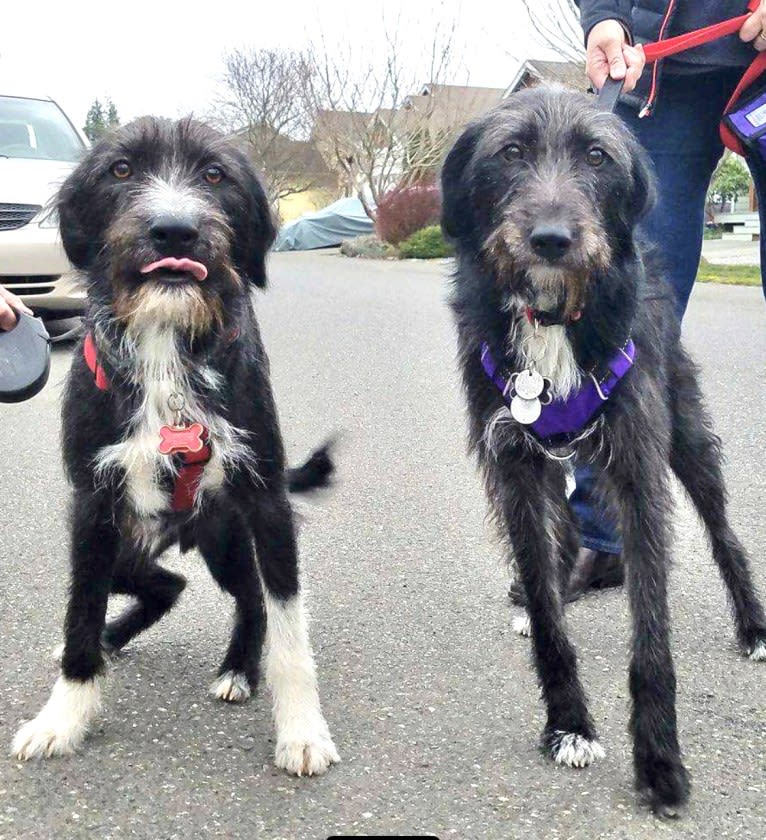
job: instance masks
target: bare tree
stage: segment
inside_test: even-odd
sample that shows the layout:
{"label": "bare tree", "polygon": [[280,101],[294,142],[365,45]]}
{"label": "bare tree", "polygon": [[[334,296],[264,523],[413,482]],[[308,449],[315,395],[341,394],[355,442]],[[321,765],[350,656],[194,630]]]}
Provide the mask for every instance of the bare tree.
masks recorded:
{"label": "bare tree", "polygon": [[540,43],[557,54],[564,60],[583,63],[585,53],[582,30],[579,21],[579,11],[574,0],[523,0],[530,21]]}
{"label": "bare tree", "polygon": [[345,194],[357,194],[368,215],[374,219],[376,206],[383,195],[394,186],[416,177],[439,162],[448,132],[442,124],[434,131],[429,124],[433,111],[433,98],[421,96],[425,81],[436,85],[454,71],[455,24],[445,27],[430,28],[430,42],[427,47],[427,61],[423,62],[422,32],[417,32],[417,41],[408,42],[399,27],[393,30],[384,29],[380,42],[383,48],[371,56],[369,48],[350,44],[342,49],[329,47],[323,37],[309,52],[313,99],[316,116],[312,136],[328,164],[335,169]]}
{"label": "bare tree", "polygon": [[308,95],[313,86],[311,82],[312,66],[302,52],[247,48],[231,51],[224,56],[224,69],[221,92],[214,105],[213,120],[224,130],[238,134],[247,142],[254,164],[264,175],[272,201],[276,204],[280,199],[312,189],[315,185],[314,175],[306,165],[309,149],[305,142],[312,123],[311,101]]}

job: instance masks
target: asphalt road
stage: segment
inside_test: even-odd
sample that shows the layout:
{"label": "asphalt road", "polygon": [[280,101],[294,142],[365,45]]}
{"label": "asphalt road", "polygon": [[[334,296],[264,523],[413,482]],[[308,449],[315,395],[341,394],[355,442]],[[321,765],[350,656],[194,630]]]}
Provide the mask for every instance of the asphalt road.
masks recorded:
{"label": "asphalt road", "polygon": [[[544,718],[526,641],[512,634],[506,592],[508,578],[485,520],[485,499],[464,449],[464,418],[455,369],[453,335],[445,300],[445,264],[361,262],[324,253],[273,257],[271,290],[258,298],[285,435],[294,461],[328,432],[344,430],[337,487],[308,506],[300,540],[324,709],[344,761],[323,778],[293,779],[272,768],[273,731],[265,692],[241,707],[217,705],[205,693],[225,646],[231,604],[215,588],[197,557],[170,555],[167,564],[189,576],[190,584],[179,607],[158,626],[135,641],[113,669],[100,723],[80,756],[26,765],[0,755],[0,838],[323,838],[333,834],[435,834],[442,838],[764,838],[766,832],[766,667],[738,657],[725,599],[700,527],[684,503],[679,509],[672,600],[680,733],[695,787],[687,817],[673,825],[657,822],[635,803],[627,730],[627,605],[622,592],[591,597],[570,608],[570,627],[607,758],[585,771],[553,767],[535,749]],[[17,725],[40,710],[57,673],[49,652],[59,640],[66,585],[66,489],[59,462],[58,405],[71,350],[58,349],[48,390],[27,404],[0,407],[2,525],[0,538],[0,744],[9,745]],[[766,426],[766,309],[760,290],[702,285],[696,290],[686,326],[688,344],[703,368],[705,388],[726,446],[733,521],[752,554],[760,589],[766,593]]]}

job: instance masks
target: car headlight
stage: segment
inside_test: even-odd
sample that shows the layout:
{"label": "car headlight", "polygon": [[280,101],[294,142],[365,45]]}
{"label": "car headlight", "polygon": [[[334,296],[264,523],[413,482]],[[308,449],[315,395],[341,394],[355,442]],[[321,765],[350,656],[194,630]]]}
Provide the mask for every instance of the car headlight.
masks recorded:
{"label": "car headlight", "polygon": [[59,219],[58,210],[55,206],[50,209],[44,208],[41,213],[41,217],[38,226],[44,229],[55,229],[59,227]]}

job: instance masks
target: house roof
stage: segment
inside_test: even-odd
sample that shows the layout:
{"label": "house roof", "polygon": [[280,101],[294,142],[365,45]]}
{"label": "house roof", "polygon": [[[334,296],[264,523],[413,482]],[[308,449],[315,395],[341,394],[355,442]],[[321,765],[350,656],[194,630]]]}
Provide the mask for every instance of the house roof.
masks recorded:
{"label": "house roof", "polygon": [[361,129],[366,129],[373,117],[373,113],[365,112],[321,109],[317,111],[311,133],[311,137],[315,140],[324,136],[356,136]]}
{"label": "house roof", "polygon": [[419,93],[407,96],[399,110],[381,109],[375,112],[321,110],[317,112],[311,138],[320,142],[329,136],[341,142],[343,137],[356,138],[363,132],[371,130],[376,117],[386,128],[396,132],[407,132],[426,125],[431,132],[453,132],[499,103],[504,95],[504,88],[496,88],[435,84],[427,84],[420,89]]}
{"label": "house roof", "polygon": [[426,120],[429,128],[432,132],[453,131],[488,111],[500,102],[505,89],[482,87],[435,84],[428,84],[423,86],[419,94],[407,97],[402,110],[408,116],[404,118],[405,125],[412,120]]}
{"label": "house roof", "polygon": [[513,80],[504,93],[504,98],[525,87],[542,82],[555,82],[582,92],[587,91],[589,86],[584,63],[574,62],[527,60],[521,64]]}
{"label": "house roof", "polygon": [[[324,159],[317,148],[314,140],[297,140],[285,135],[279,135],[273,136],[272,130],[266,130],[267,134],[267,141],[271,146],[270,159],[279,167],[282,172],[302,176],[311,175],[315,176],[326,175],[329,171]],[[235,134],[244,145],[249,145],[253,132],[257,133],[258,127],[239,129]]]}

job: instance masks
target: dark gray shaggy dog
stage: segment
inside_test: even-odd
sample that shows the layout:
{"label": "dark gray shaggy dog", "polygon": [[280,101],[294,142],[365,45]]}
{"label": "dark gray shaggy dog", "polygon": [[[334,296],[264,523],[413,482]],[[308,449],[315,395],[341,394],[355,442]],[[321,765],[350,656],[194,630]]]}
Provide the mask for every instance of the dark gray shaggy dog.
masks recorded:
{"label": "dark gray shaggy dog", "polygon": [[[63,244],[72,263],[82,271],[88,290],[87,337],[75,351],[64,398],[62,439],[66,469],[73,488],[71,535],[71,581],[60,675],[44,708],[16,734],[12,752],[21,759],[67,754],[79,748],[99,711],[106,653],[118,650],[170,611],[185,586],[185,578],[161,566],[158,560],[169,546],[197,547],[219,586],[233,596],[237,610],[230,642],[210,691],[221,702],[244,702],[257,687],[265,638],[265,679],[273,695],[277,766],[297,775],[322,773],[339,758],[321,711],[302,601],[293,515],[287,492],[322,484],[333,467],[324,451],[299,470],[285,471],[284,450],[252,297],[253,287],[266,285],[265,258],[275,233],[267,197],[247,157],[219,133],[199,122],[141,118],[99,141],[63,185],[58,203]],[[104,622],[111,592],[131,595],[135,602],[113,621]]]}
{"label": "dark gray shaggy dog", "polygon": [[[470,445],[478,458],[493,511],[517,562],[527,595],[536,665],[548,714],[541,745],[554,761],[582,767],[603,754],[577,673],[575,652],[565,631],[562,595],[579,541],[565,494],[565,467],[558,459],[576,451],[577,461],[593,463],[600,491],[619,513],[634,626],[630,670],[636,786],[658,813],[673,816],[688,798],[689,784],[678,744],[675,704],[676,683],[670,649],[667,583],[672,502],[668,466],[677,474],[707,527],[716,561],[732,600],[738,641],[751,660],[766,660],[766,619],[752,583],[746,555],[727,521],[720,446],[703,405],[695,368],[682,347],[669,291],[636,237],[636,224],[652,200],[652,181],[640,147],[616,117],[596,110],[591,98],[558,89],[535,88],[520,93],[467,128],[451,150],[443,170],[443,228],[457,247],[457,265],[451,302],[458,329],[459,354],[470,417]],[[518,373],[532,369],[549,380],[541,400],[569,400],[593,380],[601,384],[632,337],[636,361],[616,385],[613,394],[580,430],[544,438],[512,415],[501,386]],[[481,359],[485,349],[498,368],[491,379]]]}

